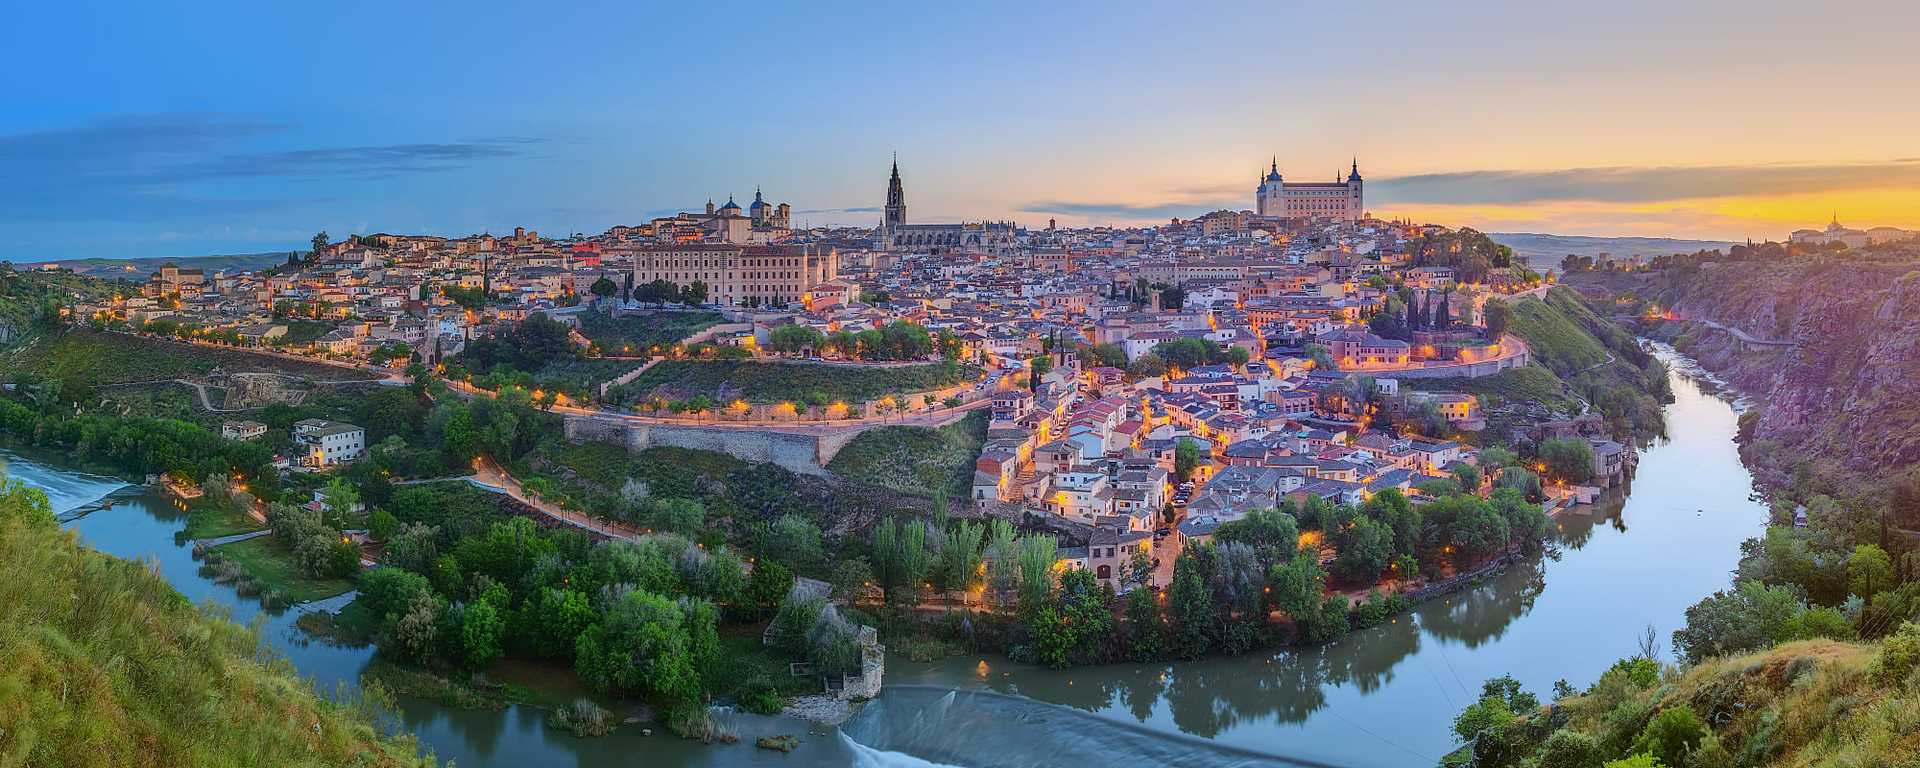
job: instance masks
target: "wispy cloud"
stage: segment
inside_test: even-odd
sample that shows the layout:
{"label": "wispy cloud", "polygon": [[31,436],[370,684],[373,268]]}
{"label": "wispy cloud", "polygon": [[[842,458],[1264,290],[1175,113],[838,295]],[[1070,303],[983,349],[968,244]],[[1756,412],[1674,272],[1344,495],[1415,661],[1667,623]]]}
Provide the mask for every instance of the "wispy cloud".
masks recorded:
{"label": "wispy cloud", "polygon": [[1892,188],[1920,188],[1920,158],[1906,158],[1874,163],[1844,164],[1803,164],[1783,163],[1715,166],[1601,167],[1538,171],[1485,170],[1426,174],[1382,179],[1368,183],[1369,204],[1493,204],[1502,205],[1567,201],[1629,203]]}
{"label": "wispy cloud", "polygon": [[860,206],[858,207],[830,208],[820,208],[795,210],[794,213],[812,215],[847,213],[877,213],[882,212],[883,208],[879,206]]}
{"label": "wispy cloud", "polygon": [[1102,202],[1052,201],[1037,201],[1023,204],[1017,210],[1024,213],[1042,213],[1124,220],[1145,220],[1193,217],[1206,212],[1223,209],[1245,209],[1251,204],[1251,192],[1243,199],[1227,199],[1193,202],[1172,202],[1137,204]]}
{"label": "wispy cloud", "polygon": [[339,147],[243,148],[286,138],[295,127],[284,124],[203,114],[117,116],[71,127],[0,136],[0,220],[152,220],[213,213],[252,213],[289,205],[319,202],[336,193],[318,190],[233,188],[231,183],[249,180],[300,181],[327,180],[362,181],[453,170],[489,161],[528,155],[541,140],[527,137],[499,137],[447,143],[412,143]]}

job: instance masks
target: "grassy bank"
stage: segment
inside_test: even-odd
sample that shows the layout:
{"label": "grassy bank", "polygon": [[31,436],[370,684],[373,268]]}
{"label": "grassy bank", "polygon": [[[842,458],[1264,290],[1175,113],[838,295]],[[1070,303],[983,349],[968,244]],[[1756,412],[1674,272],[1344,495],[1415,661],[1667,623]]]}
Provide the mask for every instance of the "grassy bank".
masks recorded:
{"label": "grassy bank", "polygon": [[1556,286],[1543,300],[1526,299],[1515,304],[1511,331],[1527,340],[1535,364],[1543,367],[1568,384],[1572,392],[1604,413],[1615,436],[1645,438],[1665,433],[1662,405],[1673,397],[1664,366],[1641,349],[1632,334],[1599,314],[1575,290]]}
{"label": "grassy bank", "polygon": [[143,564],[117,560],[85,548],[54,525],[41,497],[37,506],[25,498],[38,492],[0,488],[0,563],[10,572],[33,576],[0,581],[0,705],[0,762],[12,765],[211,766],[400,766],[421,764],[412,740],[387,737],[372,725],[372,707],[322,698],[283,661],[261,650],[259,638],[248,628],[198,610]]}
{"label": "grassy bank", "polygon": [[216,538],[266,529],[265,524],[254,518],[236,503],[218,502],[202,499],[190,504],[184,534],[186,538],[195,540]]}
{"label": "grassy bank", "polygon": [[212,556],[238,565],[263,593],[288,603],[306,602],[341,594],[353,588],[352,582],[338,579],[312,579],[302,574],[292,552],[274,536],[269,535],[223,545],[209,551]]}
{"label": "grassy bank", "polygon": [[975,461],[985,440],[987,421],[985,412],[974,412],[958,422],[939,428],[892,426],[869,430],[848,443],[828,464],[828,469],[839,474],[911,493],[926,494],[936,487],[945,487],[951,498],[964,499],[970,490]]}
{"label": "grassy bank", "polygon": [[[1552,710],[1532,706],[1531,696],[1507,693],[1484,697],[1456,722],[1481,734],[1480,765],[1592,765],[1639,756],[1633,766],[1911,766],[1920,755],[1920,687],[1912,673],[1920,632],[1870,644],[1816,640],[1788,643],[1763,652],[1712,659],[1681,670],[1638,658],[1623,660],[1587,690],[1559,696]],[[1443,761],[1444,765],[1468,766],[1470,749],[1464,747]]]}
{"label": "grassy bank", "polygon": [[678,400],[702,394],[721,403],[739,397],[751,402],[858,403],[885,395],[915,393],[955,385],[969,379],[968,369],[955,363],[941,363],[894,367],[865,367],[748,361],[693,361],[671,360],[658,363],[632,382],[616,389],[616,401],[637,402],[660,390]]}

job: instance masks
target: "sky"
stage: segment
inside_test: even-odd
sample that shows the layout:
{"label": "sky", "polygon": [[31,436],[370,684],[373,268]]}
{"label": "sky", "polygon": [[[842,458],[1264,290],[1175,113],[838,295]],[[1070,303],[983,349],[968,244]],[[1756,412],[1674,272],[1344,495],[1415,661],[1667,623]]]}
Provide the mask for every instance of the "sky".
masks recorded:
{"label": "sky", "polygon": [[913,222],[1008,218],[1029,225],[1152,224],[1220,208],[1251,209],[1255,180],[1274,156],[1288,180],[1331,181],[1357,157],[1373,214],[1496,231],[1772,240],[1837,215],[1846,225],[1920,227],[1920,73],[1911,48],[1920,2],[1523,2],[801,4],[501,3],[106,3],[66,0],[13,8],[0,39],[0,259],[205,255],[300,249],[316,231],[466,234],[524,226],[549,234],[599,231],[725,200],[790,202],[800,223],[873,225],[878,219],[889,160],[897,151]]}

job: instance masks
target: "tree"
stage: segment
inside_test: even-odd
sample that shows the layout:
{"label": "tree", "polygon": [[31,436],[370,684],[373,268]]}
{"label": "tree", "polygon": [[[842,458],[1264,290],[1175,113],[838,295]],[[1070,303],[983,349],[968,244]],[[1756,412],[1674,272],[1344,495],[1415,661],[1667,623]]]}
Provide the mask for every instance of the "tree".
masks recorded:
{"label": "tree", "polygon": [[1274,508],[1262,508],[1249,511],[1243,518],[1222,524],[1215,530],[1215,541],[1244,543],[1253,548],[1263,565],[1268,566],[1285,562],[1292,558],[1298,547],[1299,531],[1292,515]]}
{"label": "tree", "polygon": [[1335,546],[1338,552],[1333,564],[1333,571],[1345,581],[1362,584],[1375,582],[1394,554],[1394,533],[1385,525],[1368,517],[1359,517],[1335,536]]}
{"label": "tree", "polygon": [[778,562],[769,561],[756,563],[745,590],[745,603],[752,609],[750,615],[758,617],[767,615],[776,608],[793,586],[794,578],[790,570]]}
{"label": "tree", "polygon": [[1513,317],[1512,307],[1506,301],[1496,298],[1489,298],[1485,303],[1482,310],[1485,322],[1486,335],[1488,339],[1498,341],[1509,328]]}
{"label": "tree", "polygon": [[1207,588],[1195,550],[1186,550],[1176,559],[1173,581],[1168,597],[1173,625],[1172,650],[1181,657],[1190,659],[1201,657],[1211,650],[1215,633],[1215,618],[1211,590]]}
{"label": "tree", "polygon": [[320,231],[311,238],[312,251],[312,255],[317,258],[319,252],[326,249],[329,244],[330,239],[328,233],[324,231]]}
{"label": "tree", "polygon": [[1127,368],[1129,375],[1138,378],[1150,378],[1162,376],[1167,372],[1167,363],[1163,358],[1150,352],[1142,355],[1134,360]]}
{"label": "tree", "polygon": [[646,694],[673,708],[698,704],[701,690],[692,637],[685,612],[675,601],[637,588],[628,592],[609,608],[602,623],[579,637],[576,645],[575,668],[595,689],[616,694]]}
{"label": "tree", "polygon": [[1489,502],[1494,511],[1506,520],[1510,545],[1517,544],[1531,547],[1539,545],[1546,531],[1549,521],[1539,504],[1529,502],[1519,489],[1504,487],[1494,490]]}
{"label": "tree", "polygon": [[620,286],[607,277],[603,275],[590,285],[589,292],[602,299],[610,298],[620,291]]}
{"label": "tree", "polygon": [[1293,558],[1282,565],[1273,566],[1269,573],[1272,604],[1301,625],[1311,620],[1324,595],[1326,575],[1315,556],[1302,556]]}
{"label": "tree", "polygon": [[805,326],[795,325],[787,325],[774,328],[769,334],[768,350],[785,354],[797,354],[809,349],[818,350],[825,338],[819,331]]}
{"label": "tree", "polygon": [[532,627],[535,633],[535,652],[548,658],[571,659],[576,649],[578,637],[592,625],[596,615],[586,595],[577,590],[547,587],[540,590],[537,603],[532,609]]}
{"label": "tree", "polygon": [[401,529],[401,522],[385,509],[375,509],[369,518],[368,529],[369,534],[373,539],[385,542],[393,538]]}
{"label": "tree", "polygon": [[1690,663],[1719,655],[1760,649],[1791,639],[1796,619],[1807,607],[1791,588],[1784,586],[1769,586],[1753,580],[1744,580],[1737,583],[1734,589],[1718,591],[1687,609],[1685,626],[1673,633],[1673,649]]}
{"label": "tree", "polygon": [[1175,475],[1178,481],[1182,483],[1188,482],[1200,462],[1198,443],[1190,438],[1183,436],[1177,440],[1175,447]]}
{"label": "tree", "polygon": [[824,558],[821,531],[814,523],[796,514],[786,513],[775,519],[760,536],[757,550],[762,557],[780,562],[797,571],[805,571],[821,563]]}
{"label": "tree", "polygon": [[502,652],[502,638],[504,634],[504,623],[495,605],[491,601],[481,600],[465,606],[460,625],[460,648],[463,662],[468,669],[483,669],[499,658]]}
{"label": "tree", "polygon": [[874,572],[889,603],[911,598],[928,572],[931,554],[926,550],[925,527],[916,520],[902,525],[889,516],[874,528],[872,543]]}
{"label": "tree", "polygon": [[681,303],[692,305],[704,304],[708,301],[710,289],[704,281],[694,280],[680,292]]}
{"label": "tree", "polygon": [[1042,380],[1052,369],[1052,358],[1045,355],[1039,355],[1029,359],[1029,390],[1037,391]]}
{"label": "tree", "polygon": [[1864,598],[1869,598],[1893,583],[1894,577],[1891,556],[1876,544],[1860,544],[1855,547],[1848,559],[1846,566],[1850,593]]}
{"label": "tree", "polygon": [[360,504],[359,493],[343,477],[334,477],[323,490],[322,507],[328,517],[337,521],[345,520],[352,515]]}
{"label": "tree", "polygon": [[1388,527],[1393,533],[1392,547],[1395,554],[1412,554],[1418,549],[1423,528],[1424,514],[1417,508],[1396,488],[1387,488],[1369,498],[1359,509],[1361,514]]}
{"label": "tree", "polygon": [[1151,352],[1176,367],[1188,369],[1210,364],[1219,361],[1223,354],[1217,344],[1205,339],[1189,337],[1184,337],[1155,345]]}
{"label": "tree", "polygon": [[940,566],[938,570],[937,579],[942,588],[948,590],[968,590],[982,581],[982,561],[980,548],[984,530],[978,523],[963,520],[953,526],[948,534],[946,542],[940,553]]}
{"label": "tree", "polygon": [[1165,625],[1154,590],[1138,588],[1128,593],[1125,607],[1128,653],[1134,661],[1143,663],[1160,658],[1164,652],[1165,636]]}
{"label": "tree", "polygon": [[1594,455],[1591,445],[1586,440],[1578,438],[1552,438],[1541,443],[1538,452],[1548,474],[1559,481],[1575,483],[1589,479],[1593,474]]}
{"label": "tree", "polygon": [[1476,764],[1491,765],[1508,765],[1513,759],[1514,746],[1511,732],[1518,719],[1504,698],[1497,696],[1485,696],[1461,712],[1454,720],[1453,729],[1457,737],[1471,745]]}
{"label": "tree", "polygon": [[1053,573],[1057,558],[1057,540],[1051,535],[1031,535],[1018,540],[1016,559],[1019,576],[1019,605],[1023,613],[1051,601],[1054,590]]}

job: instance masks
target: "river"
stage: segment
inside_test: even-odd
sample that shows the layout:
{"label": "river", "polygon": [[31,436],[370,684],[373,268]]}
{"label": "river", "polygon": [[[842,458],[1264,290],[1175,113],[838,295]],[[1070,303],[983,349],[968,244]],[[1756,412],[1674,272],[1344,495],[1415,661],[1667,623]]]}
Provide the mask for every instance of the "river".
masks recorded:
{"label": "river", "polygon": [[[449,710],[427,701],[402,699],[399,717],[430,749],[464,768],[537,765],[733,766],[922,765],[1043,766],[1100,758],[1124,764],[1430,766],[1453,747],[1450,721],[1488,678],[1509,673],[1544,698],[1558,678],[1585,686],[1617,659],[1636,652],[1639,633],[1651,624],[1665,641],[1694,601],[1726,585],[1742,540],[1758,533],[1766,518],[1734,446],[1738,407],[1704,390],[1674,364],[1674,403],[1666,408],[1669,435],[1644,451],[1629,494],[1589,516],[1566,515],[1554,525],[1550,556],[1514,566],[1477,587],[1428,603],[1382,627],[1353,634],[1325,648],[1174,664],[1122,665],[1059,671],[1014,664],[998,657],[956,659],[928,665],[890,659],[885,692],[837,732],[783,717],[725,714],[746,744],[709,748],[629,726],[601,739],[577,739],[545,728],[541,710],[516,706],[500,712]],[[306,641],[293,624],[302,606],[275,616],[198,574],[187,543],[174,541],[185,514],[163,495],[62,467],[56,457],[2,453],[10,476],[47,490],[57,513],[77,510],[111,493],[117,504],[68,523],[90,545],[119,557],[148,559],[188,598],[225,607],[240,622],[262,617],[262,635],[323,691],[355,681],[371,652]],[[754,749],[754,737],[779,733],[801,734],[803,745],[791,756]],[[1663,360],[1686,363],[1663,349]]]}

